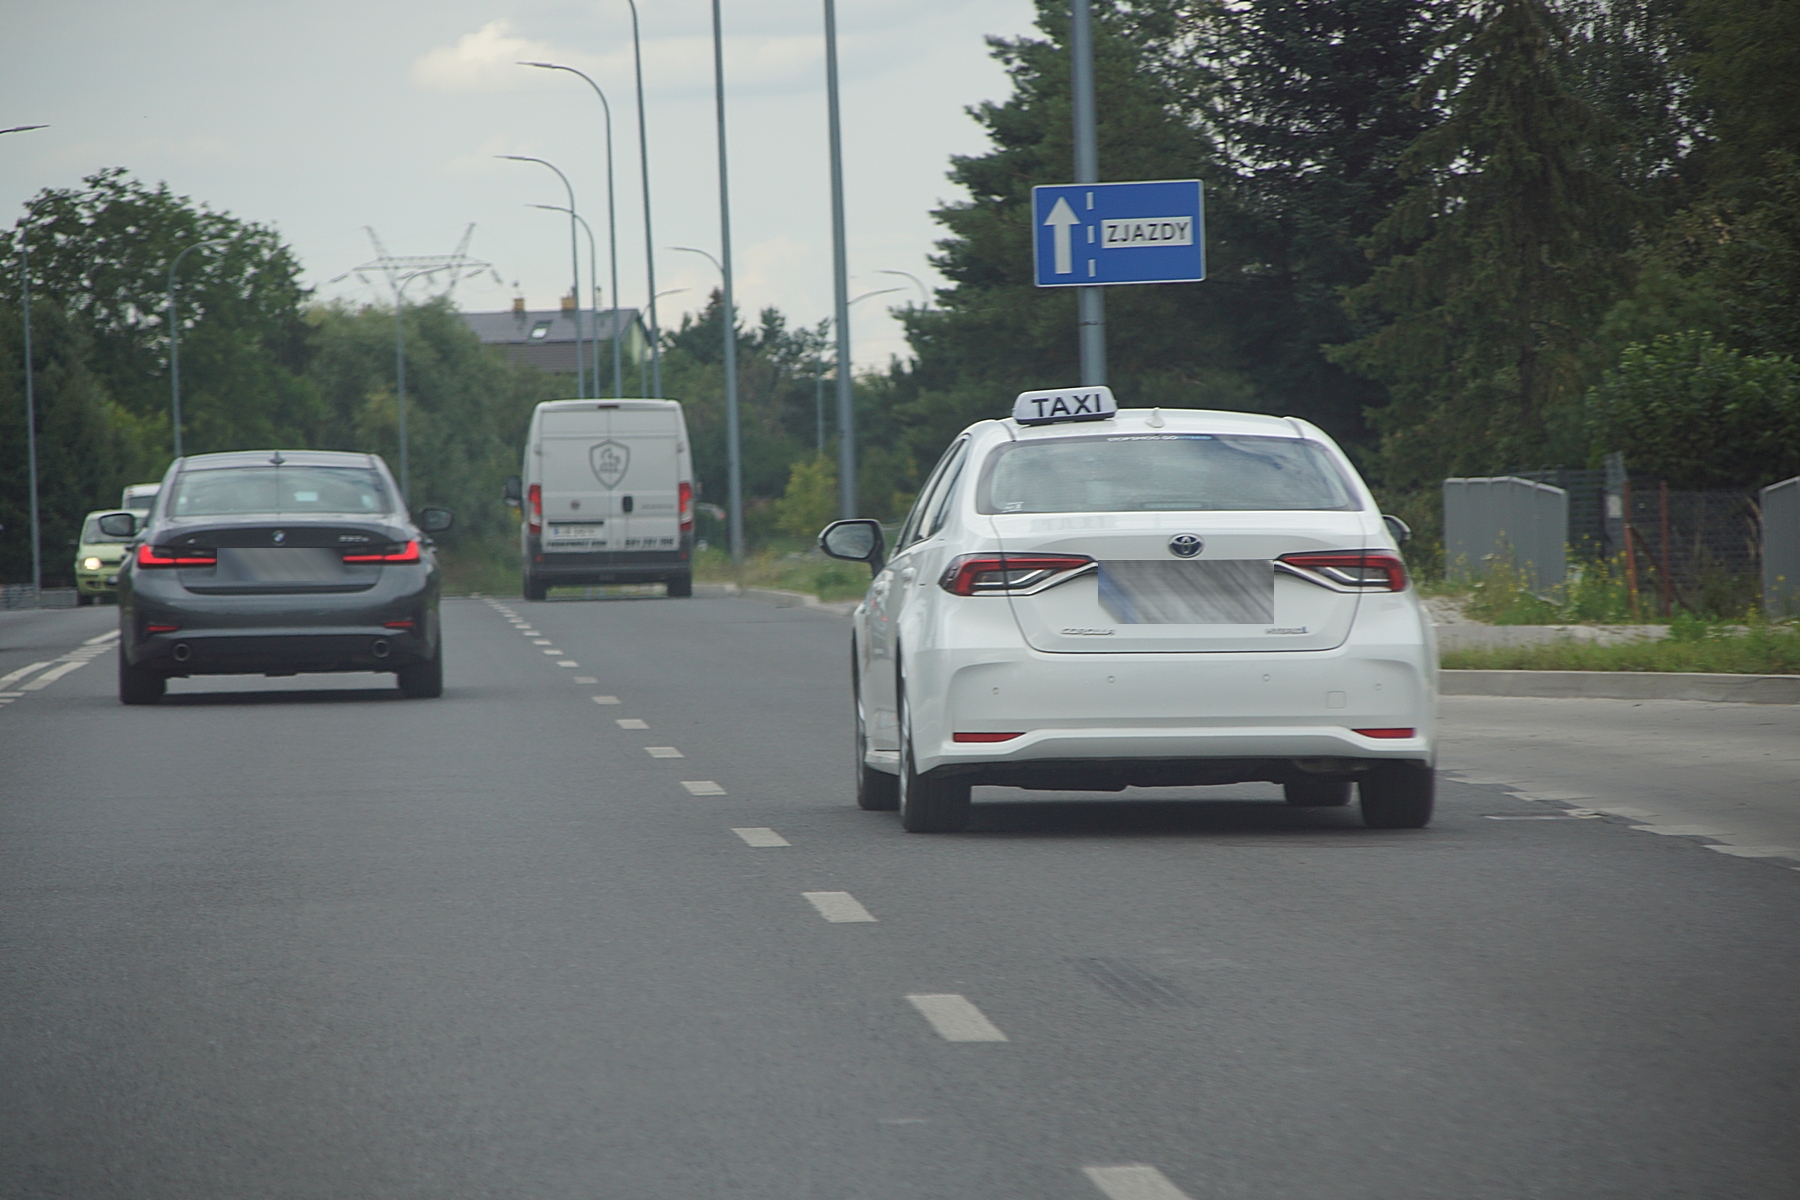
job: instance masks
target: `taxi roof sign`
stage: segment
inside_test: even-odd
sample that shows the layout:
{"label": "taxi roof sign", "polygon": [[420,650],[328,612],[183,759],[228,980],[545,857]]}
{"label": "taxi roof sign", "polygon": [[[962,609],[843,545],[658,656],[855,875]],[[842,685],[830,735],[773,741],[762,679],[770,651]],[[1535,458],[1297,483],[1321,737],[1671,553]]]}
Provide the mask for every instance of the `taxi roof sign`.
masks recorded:
{"label": "taxi roof sign", "polygon": [[1097,421],[1114,417],[1118,411],[1116,402],[1109,388],[1104,385],[1022,392],[1016,397],[1012,412],[1013,420],[1022,425],[1035,425],[1065,422]]}

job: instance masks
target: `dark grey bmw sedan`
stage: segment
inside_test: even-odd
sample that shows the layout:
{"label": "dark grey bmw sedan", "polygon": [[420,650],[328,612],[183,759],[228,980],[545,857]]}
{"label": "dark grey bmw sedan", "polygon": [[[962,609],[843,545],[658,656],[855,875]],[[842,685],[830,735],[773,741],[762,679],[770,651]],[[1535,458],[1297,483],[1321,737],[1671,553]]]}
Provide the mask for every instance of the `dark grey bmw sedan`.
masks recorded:
{"label": "dark grey bmw sedan", "polygon": [[123,704],[152,704],[162,697],[169,677],[259,673],[275,677],[320,672],[393,671],[405,696],[434,697],[441,695],[443,654],[438,615],[440,574],[429,535],[449,529],[454,518],[447,508],[423,507],[415,524],[382,458],[370,454],[298,450],[220,453],[179,458],[170,466],[150,514],[141,520],[123,511],[100,518],[103,530],[136,537],[120,575],[119,697]]}

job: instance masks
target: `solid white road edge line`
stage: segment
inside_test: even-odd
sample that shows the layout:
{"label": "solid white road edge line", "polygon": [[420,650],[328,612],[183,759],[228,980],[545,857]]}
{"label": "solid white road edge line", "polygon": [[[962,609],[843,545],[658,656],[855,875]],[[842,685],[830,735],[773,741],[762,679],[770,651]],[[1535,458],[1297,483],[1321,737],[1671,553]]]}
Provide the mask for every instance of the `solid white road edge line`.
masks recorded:
{"label": "solid white road edge line", "polygon": [[812,905],[825,920],[832,923],[854,923],[875,922],[876,918],[848,892],[836,891],[802,892],[803,897]]}
{"label": "solid white road edge line", "polygon": [[780,847],[791,846],[790,842],[772,829],[765,827],[754,827],[750,828],[733,828],[732,832],[748,845],[754,847]]}
{"label": "solid white road edge line", "polygon": [[0,688],[4,688],[37,671],[53,665],[48,661],[29,664],[24,667],[19,668],[5,675],[0,677]]}
{"label": "solid white road edge line", "polygon": [[952,1042],[1005,1042],[1009,1040],[978,1008],[960,994],[910,994],[905,997],[942,1038]]}
{"label": "solid white road edge line", "polygon": [[684,780],[680,783],[691,794],[697,796],[722,796],[727,794],[725,789],[715,782],[708,780]]}
{"label": "solid white road edge line", "polygon": [[1139,1164],[1117,1166],[1083,1168],[1084,1173],[1109,1200],[1191,1200],[1155,1167]]}

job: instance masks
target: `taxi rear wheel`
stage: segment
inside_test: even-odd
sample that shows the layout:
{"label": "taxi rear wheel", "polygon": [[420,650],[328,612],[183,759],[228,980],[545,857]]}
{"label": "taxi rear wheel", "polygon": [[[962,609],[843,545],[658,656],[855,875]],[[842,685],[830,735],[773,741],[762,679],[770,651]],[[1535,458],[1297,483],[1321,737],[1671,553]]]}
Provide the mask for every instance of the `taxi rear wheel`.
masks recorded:
{"label": "taxi rear wheel", "polygon": [[1393,829],[1421,828],[1429,823],[1434,808],[1435,770],[1421,763],[1391,762],[1374,769],[1361,777],[1358,784],[1361,814],[1365,825],[1372,828]]}
{"label": "taxi rear wheel", "polygon": [[909,832],[920,833],[960,832],[965,829],[970,819],[971,785],[966,778],[933,778],[919,774],[915,765],[910,728],[910,714],[903,685],[899,697],[899,719],[901,774],[898,779],[899,805],[902,828]]}

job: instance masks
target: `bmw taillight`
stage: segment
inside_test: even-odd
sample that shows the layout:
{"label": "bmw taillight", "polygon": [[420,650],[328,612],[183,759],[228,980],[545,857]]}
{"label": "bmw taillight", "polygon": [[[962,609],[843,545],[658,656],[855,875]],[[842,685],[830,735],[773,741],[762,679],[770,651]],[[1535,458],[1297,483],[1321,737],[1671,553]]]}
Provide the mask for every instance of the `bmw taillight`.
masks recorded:
{"label": "bmw taillight", "polygon": [[415,564],[421,561],[419,545],[416,540],[409,540],[401,550],[384,553],[362,554],[344,554],[343,561],[347,564]]}
{"label": "bmw taillight", "polygon": [[534,483],[529,486],[527,497],[527,521],[529,534],[536,535],[541,533],[542,525],[542,492],[540,484]]}
{"label": "bmw taillight", "polygon": [[1094,566],[1094,559],[1079,555],[981,553],[960,555],[950,563],[939,581],[941,588],[959,597],[986,594],[1018,594],[1041,589],[1063,581]]}
{"label": "bmw taillight", "polygon": [[691,483],[683,480],[679,485],[678,494],[679,528],[682,533],[690,532],[694,529],[693,488]]}
{"label": "bmw taillight", "polygon": [[1293,553],[1281,556],[1276,562],[1303,578],[1339,590],[1351,591],[1374,590],[1396,592],[1403,591],[1407,585],[1405,565],[1397,555],[1384,551],[1330,551]]}
{"label": "bmw taillight", "polygon": [[181,548],[173,547],[157,547],[145,542],[137,547],[135,562],[140,569],[187,567],[211,567],[217,564],[216,550],[194,547]]}

